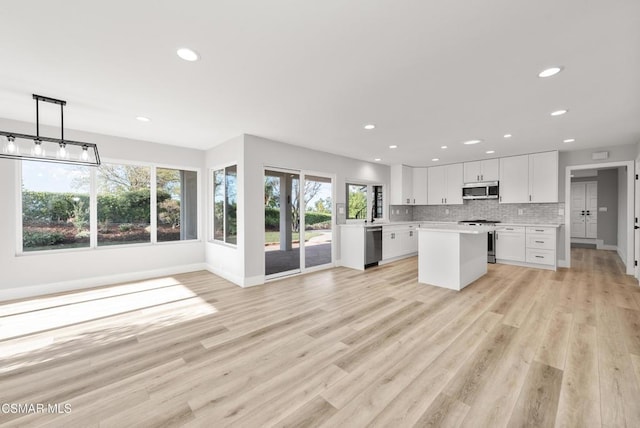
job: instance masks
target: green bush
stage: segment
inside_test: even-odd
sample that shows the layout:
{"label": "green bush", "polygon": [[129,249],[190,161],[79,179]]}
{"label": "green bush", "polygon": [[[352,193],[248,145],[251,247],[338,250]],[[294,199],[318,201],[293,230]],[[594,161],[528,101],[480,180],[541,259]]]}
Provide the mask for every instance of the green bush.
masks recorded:
{"label": "green bush", "polygon": [[128,223],[124,223],[119,225],[119,230],[122,232],[127,232],[133,230],[134,226],[133,224]]}
{"label": "green bush", "polygon": [[[265,210],[265,228],[269,230],[278,230],[280,221],[280,210],[276,208],[270,208],[266,207]],[[321,223],[331,223],[331,214],[327,213],[311,212],[305,212],[305,218],[306,226],[309,226]]]}
{"label": "green bush", "polygon": [[[86,226],[84,222],[88,220],[89,196],[74,193],[38,192],[24,190],[22,194],[23,204],[23,223],[44,223],[73,221],[79,230]],[[145,189],[134,191],[99,195],[97,199],[98,211],[98,220],[102,222],[125,223],[148,222],[150,218],[150,189]],[[168,200],[171,196],[167,191],[158,189],[157,196],[158,204]]]}
{"label": "green bush", "polygon": [[63,243],[64,239],[65,239],[64,235],[57,232],[33,231],[25,230],[23,234],[23,245],[25,248],[46,246],[50,246],[59,244]]}

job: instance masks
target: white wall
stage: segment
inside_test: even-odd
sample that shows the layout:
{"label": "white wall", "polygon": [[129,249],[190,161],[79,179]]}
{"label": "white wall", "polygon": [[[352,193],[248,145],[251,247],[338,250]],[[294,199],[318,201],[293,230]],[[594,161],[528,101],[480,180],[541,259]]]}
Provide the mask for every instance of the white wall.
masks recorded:
{"label": "white wall", "polygon": [[[640,149],[640,145],[632,144],[627,145],[614,146],[572,151],[561,151],[559,154],[559,190],[558,197],[561,202],[565,200],[565,172],[567,166],[583,165],[623,161],[630,161],[635,159],[637,153]],[[592,153],[604,151],[610,152],[607,160],[592,160]]]}
{"label": "white wall", "polygon": [[[590,149],[571,151],[561,151],[559,154],[559,175],[558,179],[559,189],[558,197],[559,202],[565,202],[565,183],[566,167],[571,166],[595,164],[602,163],[624,161],[631,161],[635,159],[637,154],[640,153],[640,144],[630,144],[617,146],[601,147]],[[592,160],[592,153],[604,151],[609,152],[609,158],[605,160]],[[566,250],[565,243],[565,239],[560,239],[558,243],[557,250],[558,257],[564,257]],[[565,237],[565,228],[561,226],[558,236]],[[565,216],[570,214],[565,211]],[[618,246],[620,242],[618,238]]]}
{"label": "white wall", "polygon": [[207,195],[213,195],[212,170],[235,164],[238,166],[237,187],[237,195],[238,201],[237,210],[237,227],[238,233],[236,246],[212,241],[212,201],[210,197],[207,198],[206,219],[207,232],[206,239],[206,261],[208,269],[212,272],[242,286],[250,285],[245,280],[245,226],[245,195],[245,184],[244,136],[239,136],[215,147],[206,153],[206,181]]}
{"label": "white wall", "polygon": [[[125,246],[69,251],[54,253],[31,253],[27,255],[17,256],[16,239],[16,193],[19,188],[16,172],[17,161],[0,158],[0,196],[3,203],[0,212],[0,300],[105,284],[153,275],[169,274],[204,267],[204,243],[201,236],[200,241],[129,247]],[[70,139],[97,143],[103,162],[111,159],[147,162],[179,167],[198,168],[202,174],[204,166],[204,155],[203,151],[71,130],[65,130],[65,136]],[[0,129],[32,134],[34,125],[29,123],[0,119]],[[55,128],[41,127],[41,135],[57,135],[59,131]],[[206,195],[202,185],[199,197],[203,207]],[[201,224],[200,233],[204,235],[205,229]]]}
{"label": "white wall", "polygon": [[[244,213],[245,277],[251,284],[260,283],[264,280],[265,263],[264,250],[264,167],[276,167],[311,171],[335,175],[334,185],[336,197],[335,203],[344,203],[346,198],[345,189],[346,180],[355,180],[385,184],[385,192],[389,192],[389,181],[390,167],[295,146],[251,135],[245,135],[244,180]],[[334,226],[334,240],[339,243],[339,228]],[[338,244],[335,259],[340,259]]]}
{"label": "white wall", "polygon": [[627,221],[627,167],[620,167],[618,170],[618,222],[617,241],[618,253],[624,264],[626,265],[627,255],[627,248],[628,240],[633,238],[626,235],[628,226]]}

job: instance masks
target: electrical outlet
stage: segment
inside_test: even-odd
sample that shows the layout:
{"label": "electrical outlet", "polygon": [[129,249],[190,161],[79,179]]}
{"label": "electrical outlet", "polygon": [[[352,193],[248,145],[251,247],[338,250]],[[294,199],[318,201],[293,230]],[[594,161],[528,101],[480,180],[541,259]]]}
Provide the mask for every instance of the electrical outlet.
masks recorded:
{"label": "electrical outlet", "polygon": [[599,207],[598,210],[600,212],[606,212],[608,211],[608,207]]}
{"label": "electrical outlet", "polygon": [[523,211],[525,211],[521,208],[519,208],[518,211],[518,215],[523,215]]}
{"label": "electrical outlet", "polygon": [[564,216],[564,208],[559,208],[558,211],[558,215],[560,216]]}
{"label": "electrical outlet", "polygon": [[408,208],[406,209],[405,210],[405,214],[408,214],[409,212]]}
{"label": "electrical outlet", "polygon": [[450,211],[449,211],[448,207],[446,210],[445,208],[445,214],[448,215]]}

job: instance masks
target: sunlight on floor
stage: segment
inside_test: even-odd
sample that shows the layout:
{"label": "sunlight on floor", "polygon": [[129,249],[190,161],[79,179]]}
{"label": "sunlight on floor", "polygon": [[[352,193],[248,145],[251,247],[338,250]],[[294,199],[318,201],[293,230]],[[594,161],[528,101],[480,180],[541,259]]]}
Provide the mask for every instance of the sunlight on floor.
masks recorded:
{"label": "sunlight on floor", "polygon": [[0,373],[61,357],[143,334],[216,313],[217,309],[174,278],[167,277],[155,280],[95,290],[0,306]]}

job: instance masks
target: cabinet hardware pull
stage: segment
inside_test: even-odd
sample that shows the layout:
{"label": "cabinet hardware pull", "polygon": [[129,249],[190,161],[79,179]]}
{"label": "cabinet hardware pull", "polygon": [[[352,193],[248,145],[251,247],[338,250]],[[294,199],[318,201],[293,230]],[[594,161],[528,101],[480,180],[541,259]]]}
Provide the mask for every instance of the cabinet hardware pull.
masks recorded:
{"label": "cabinet hardware pull", "polygon": [[539,243],[544,243],[544,241],[539,241],[537,240],[534,242]]}
{"label": "cabinet hardware pull", "polygon": [[534,231],[539,232],[544,232],[544,229],[540,230],[542,229],[537,229]]}
{"label": "cabinet hardware pull", "polygon": [[539,258],[545,258],[543,256],[539,256],[537,255],[534,257]]}
{"label": "cabinet hardware pull", "polygon": [[532,199],[532,197],[530,194],[529,196],[529,201],[533,200]]}

